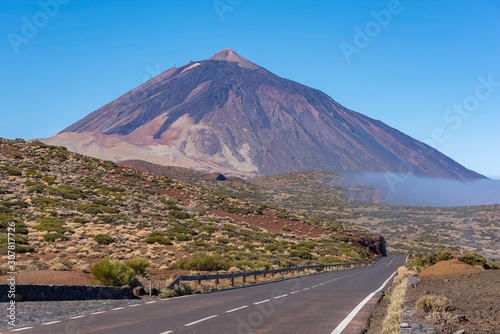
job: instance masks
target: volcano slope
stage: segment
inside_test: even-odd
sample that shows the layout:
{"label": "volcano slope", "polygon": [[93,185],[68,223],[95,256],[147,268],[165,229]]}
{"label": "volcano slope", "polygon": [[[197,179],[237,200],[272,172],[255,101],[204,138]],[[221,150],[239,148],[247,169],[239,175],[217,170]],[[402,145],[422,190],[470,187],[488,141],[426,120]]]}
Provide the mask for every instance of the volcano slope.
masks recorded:
{"label": "volcano slope", "polygon": [[[383,242],[379,235],[371,236],[368,232],[339,225],[334,227],[322,222],[313,225],[306,219],[290,219],[283,216],[284,210],[241,201],[216,191],[117,165],[110,161],[104,161],[72,153],[61,147],[51,146],[38,142],[13,141],[0,139],[0,213],[1,251],[6,255],[7,245],[7,225],[13,221],[16,226],[16,247],[18,270],[42,270],[61,263],[68,268],[88,272],[90,265],[106,257],[123,260],[134,257],[143,257],[150,261],[152,269],[169,271],[180,258],[202,252],[219,255],[221,259],[220,269],[226,270],[233,266],[241,268],[286,267],[320,263],[364,260],[383,251]],[[107,244],[98,241],[98,234],[108,235],[113,241]],[[7,261],[4,257],[0,266],[4,270]]]}
{"label": "volcano slope", "polygon": [[460,207],[429,207],[388,205],[384,203],[384,194],[377,189],[362,183],[350,177],[331,172],[322,172],[310,171],[258,177],[244,180],[232,177],[225,181],[215,181],[203,180],[200,172],[176,167],[165,167],[139,161],[125,161],[121,164],[180,180],[184,182],[222,192],[244,201],[263,203],[267,205],[287,209],[279,216],[297,219],[306,219],[314,225],[315,217],[333,227],[337,225],[356,227],[368,230],[372,233],[382,234],[386,240],[388,251],[394,254],[405,254],[418,252],[431,253],[435,248],[448,247],[455,248],[468,252],[479,252],[491,258],[500,258],[500,251],[497,246],[500,242],[500,216],[499,205],[464,206]]}
{"label": "volcano slope", "polygon": [[232,50],[226,49],[205,60],[189,63],[178,68],[171,68],[92,113],[65,129],[56,136],[43,141],[49,144],[65,146],[71,151],[109,160],[118,161],[134,159],[144,160],[164,165],[184,166],[207,172],[220,172],[232,175],[265,175],[308,170],[340,172],[395,172],[410,171],[413,175],[464,180],[480,179],[485,177],[467,169],[429,146],[383,123],[344,107],[323,92],[280,77],[242,57]]}

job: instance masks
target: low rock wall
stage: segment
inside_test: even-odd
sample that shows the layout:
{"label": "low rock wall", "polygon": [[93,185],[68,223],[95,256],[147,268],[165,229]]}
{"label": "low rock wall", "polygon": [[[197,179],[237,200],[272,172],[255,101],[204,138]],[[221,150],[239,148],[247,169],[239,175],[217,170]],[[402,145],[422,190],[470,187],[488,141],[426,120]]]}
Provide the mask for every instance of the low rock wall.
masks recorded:
{"label": "low rock wall", "polygon": [[[135,298],[132,289],[127,287],[84,286],[58,285],[37,285],[22,284],[18,285],[15,285],[15,302],[30,301],[53,301],[76,300],[109,299],[131,299]],[[0,302],[10,302],[11,298],[9,297],[11,286],[7,284],[0,284]]]}

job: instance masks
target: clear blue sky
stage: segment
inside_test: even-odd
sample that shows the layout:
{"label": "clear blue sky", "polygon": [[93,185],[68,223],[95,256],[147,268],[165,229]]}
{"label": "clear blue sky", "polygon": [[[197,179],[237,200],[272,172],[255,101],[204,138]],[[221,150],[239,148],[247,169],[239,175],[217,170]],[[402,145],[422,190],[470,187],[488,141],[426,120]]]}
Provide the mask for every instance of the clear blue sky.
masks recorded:
{"label": "clear blue sky", "polygon": [[[469,1],[403,1],[390,12],[390,22],[377,23],[372,13],[388,9],[390,1],[199,0],[153,1],[121,1],[41,0],[50,5],[43,8],[37,1],[5,0],[0,3],[0,137],[29,139],[53,136],[64,128],[140,84],[148,77],[173,66],[204,59],[224,48],[230,48],[276,74],[322,90],[344,106],[384,122],[428,144],[434,130],[436,148],[467,167],[491,177],[500,178],[500,1],[491,0]],[[346,57],[341,46],[356,48],[356,52]],[[462,114],[453,110],[454,104],[467,107]],[[366,33],[367,28],[369,41],[356,36],[359,30]],[[478,77],[494,83],[485,84]]]}

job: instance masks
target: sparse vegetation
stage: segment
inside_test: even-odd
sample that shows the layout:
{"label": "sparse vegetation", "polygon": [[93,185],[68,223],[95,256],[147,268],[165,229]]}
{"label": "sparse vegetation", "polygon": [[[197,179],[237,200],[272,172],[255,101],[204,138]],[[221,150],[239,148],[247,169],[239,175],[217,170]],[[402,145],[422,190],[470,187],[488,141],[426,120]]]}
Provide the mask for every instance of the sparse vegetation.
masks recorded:
{"label": "sparse vegetation", "polygon": [[447,298],[438,296],[431,295],[427,295],[420,298],[416,303],[416,308],[424,312],[444,312],[448,311],[453,308],[451,304]]}
{"label": "sparse vegetation", "polygon": [[130,284],[135,279],[134,270],[126,266],[122,261],[116,260],[113,262],[106,258],[100,262],[93,264],[91,268],[91,272],[92,278],[98,282],[103,284],[107,286],[121,286]]}
{"label": "sparse vegetation", "polygon": [[[357,244],[361,235],[368,243],[371,237],[364,231],[345,226],[341,220],[330,222],[285,210],[275,206],[252,203],[227,193],[225,189],[211,190],[202,183],[191,183],[130,169],[108,162],[72,153],[63,148],[36,142],[19,142],[0,139],[0,153],[6,158],[0,173],[0,232],[4,235],[9,222],[16,221],[16,233],[23,234],[15,248],[21,252],[32,252],[33,256],[18,260],[22,266],[29,267],[36,257],[42,265],[36,267],[46,269],[47,259],[59,258],[74,266],[75,270],[89,270],[88,263],[107,254],[114,259],[128,260],[140,257],[147,261],[152,269],[194,268],[182,270],[227,270],[233,266],[242,270],[282,268],[338,261],[356,261],[369,258],[368,252]],[[276,225],[278,230],[268,231],[264,224]],[[309,231],[310,226],[319,226],[326,230]],[[213,213],[212,209],[223,210],[231,215]],[[6,174],[7,169],[18,170],[14,175]],[[327,235],[334,227],[339,235]],[[23,159],[18,158],[11,153],[18,153]],[[2,239],[2,250],[7,243]],[[176,170],[178,176],[185,172]]]}
{"label": "sparse vegetation", "polygon": [[410,273],[407,268],[403,267],[399,267],[397,276],[393,280],[392,284],[389,290],[385,294],[384,298],[389,298],[390,303],[387,310],[386,316],[382,323],[382,333],[387,334],[398,334],[400,329],[400,325],[402,314],[405,296],[406,289],[408,281],[408,274]]}
{"label": "sparse vegetation", "polygon": [[113,238],[107,234],[98,234],[93,238],[98,244],[103,245],[107,245],[112,243],[116,241]]}
{"label": "sparse vegetation", "polygon": [[133,269],[136,275],[144,276],[146,272],[146,268],[149,267],[150,263],[149,261],[143,258],[138,257],[134,257],[134,258],[126,260],[125,263],[127,266]]}
{"label": "sparse vegetation", "polygon": [[53,242],[59,239],[60,240],[66,240],[67,238],[64,234],[58,233],[47,233],[49,234],[45,234],[43,237],[45,241]]}
{"label": "sparse vegetation", "polygon": [[211,255],[202,252],[198,252],[192,258],[182,258],[178,261],[176,266],[178,269],[191,270],[213,271],[224,270],[228,270],[230,266],[228,260],[220,255],[217,254]]}

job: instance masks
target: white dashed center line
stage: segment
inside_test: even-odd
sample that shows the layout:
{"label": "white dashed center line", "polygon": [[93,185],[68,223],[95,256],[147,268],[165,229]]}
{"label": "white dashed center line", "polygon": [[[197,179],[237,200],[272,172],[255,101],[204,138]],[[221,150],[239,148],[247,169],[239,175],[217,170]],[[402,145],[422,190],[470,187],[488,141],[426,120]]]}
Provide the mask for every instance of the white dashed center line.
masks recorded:
{"label": "white dashed center line", "polygon": [[263,303],[271,301],[271,299],[267,299],[265,300],[253,303],[253,305],[257,305]]}
{"label": "white dashed center line", "polygon": [[277,299],[282,298],[288,296],[288,294],[283,294],[285,295],[282,295],[274,297],[274,299]]}
{"label": "white dashed center line", "polygon": [[246,306],[243,306],[229,310],[224,312],[225,313],[229,313],[237,311],[248,307],[248,305],[244,305]]}
{"label": "white dashed center line", "polygon": [[190,323],[183,325],[187,327],[210,319],[217,317],[219,315],[214,315],[207,317]]}

